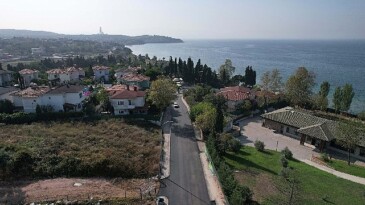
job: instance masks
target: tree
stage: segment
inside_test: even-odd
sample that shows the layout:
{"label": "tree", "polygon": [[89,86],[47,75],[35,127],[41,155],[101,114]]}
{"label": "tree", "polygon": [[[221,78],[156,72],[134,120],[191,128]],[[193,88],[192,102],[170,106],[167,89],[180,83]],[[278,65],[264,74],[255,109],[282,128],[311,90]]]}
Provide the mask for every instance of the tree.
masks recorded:
{"label": "tree", "polygon": [[14,109],[14,106],[11,101],[10,101],[6,99],[4,100],[0,100],[0,113],[5,113],[9,114],[13,113]]}
{"label": "tree", "polygon": [[192,107],[190,113],[190,118],[194,121],[195,121],[197,126],[204,132],[206,132],[213,131],[215,127],[216,122],[217,112],[214,106],[210,103],[204,102],[200,102]]}
{"label": "tree", "polygon": [[252,107],[252,104],[250,100],[245,100],[242,105],[242,108],[244,112],[249,111],[251,111]]}
{"label": "tree", "polygon": [[279,70],[277,69],[273,69],[271,73],[271,75],[270,82],[271,80],[270,86],[270,90],[273,92],[282,92],[283,88],[282,78]]}
{"label": "tree", "polygon": [[348,111],[350,108],[352,101],[353,98],[355,94],[354,92],[351,84],[345,84],[342,90],[341,110],[344,111]]}
{"label": "tree", "polygon": [[341,87],[336,87],[335,91],[333,95],[333,103],[335,111],[338,112],[341,110],[342,98],[342,91]]}
{"label": "tree", "polygon": [[248,66],[247,68],[246,66],[245,75],[245,84],[248,86],[254,86],[256,83],[256,70],[255,72],[252,68],[252,66]]}
{"label": "tree", "polygon": [[220,80],[222,81],[223,85],[226,85],[229,81],[231,77],[235,71],[235,67],[232,65],[232,61],[230,59],[226,59],[224,64],[220,66],[219,71]]}
{"label": "tree", "polygon": [[350,154],[352,150],[356,148],[361,139],[360,136],[361,131],[360,133],[359,127],[361,127],[364,125],[355,122],[351,122],[347,121],[348,122],[339,122],[337,131],[337,135],[336,142],[337,142],[348,151],[348,165],[350,165]]}
{"label": "tree", "polygon": [[0,169],[2,172],[2,179],[4,179],[5,178],[7,169],[10,162],[11,157],[10,156],[8,152],[7,153],[3,147],[1,150],[0,148]]}
{"label": "tree", "polygon": [[263,73],[261,79],[261,89],[265,91],[268,91],[270,87],[271,81],[270,75],[270,71],[267,71]]}
{"label": "tree", "polygon": [[319,95],[323,97],[327,97],[329,93],[330,89],[330,85],[329,82],[326,81],[322,82],[322,83],[320,87]]}
{"label": "tree", "polygon": [[279,191],[283,194],[284,198],[284,199],[280,200],[280,204],[290,205],[299,204],[300,198],[300,188],[301,190],[298,171],[288,167],[283,167],[281,171],[281,175],[283,180],[277,184],[277,187]]}
{"label": "tree", "polygon": [[151,87],[148,91],[148,95],[147,99],[154,105],[159,109],[162,110],[164,109],[171,104],[171,100],[172,102],[176,97],[176,91],[177,89],[175,83],[170,80],[171,79],[161,77],[151,83]]}
{"label": "tree", "polygon": [[306,68],[302,67],[301,67],[297,69],[295,74],[289,77],[286,84],[286,94],[290,102],[294,105],[300,106],[303,107],[307,106],[311,101],[312,90],[314,85],[315,85],[315,75],[311,72],[309,72]]}

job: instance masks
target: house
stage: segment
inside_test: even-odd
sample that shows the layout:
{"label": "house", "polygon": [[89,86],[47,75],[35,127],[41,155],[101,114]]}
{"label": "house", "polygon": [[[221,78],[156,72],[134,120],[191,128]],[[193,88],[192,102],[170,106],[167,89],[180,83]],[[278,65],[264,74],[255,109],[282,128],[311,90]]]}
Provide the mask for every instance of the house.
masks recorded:
{"label": "house", "polygon": [[56,112],[59,111],[81,111],[82,109],[82,103],[84,99],[85,101],[85,96],[83,92],[84,88],[84,86],[76,85],[64,85],[59,87],[51,89],[50,91],[45,94],[44,95],[42,99],[42,104],[45,105],[51,105]]}
{"label": "house", "polygon": [[114,114],[117,115],[140,114],[146,114],[148,109],[145,105],[146,95],[145,91],[140,91],[137,86],[121,85],[115,85],[110,88],[106,89],[109,95],[110,102],[114,109]]}
{"label": "house", "polygon": [[[346,150],[336,143],[336,138],[338,135],[337,129],[338,125],[336,121],[334,121],[319,117],[315,116],[307,111],[295,109],[290,107],[286,107],[281,109],[261,115],[264,120],[263,122],[263,126],[274,130],[282,134],[298,140],[301,145],[305,145],[317,148],[321,152],[326,149],[330,149],[338,152],[342,152],[346,153]],[[357,149],[352,150],[352,155],[358,159],[365,160],[365,139],[362,140],[356,148]]]}
{"label": "house", "polygon": [[93,67],[92,68],[92,69],[94,73],[94,80],[105,82],[108,82],[109,81],[109,77],[110,67],[104,66],[95,66]]}
{"label": "house", "polygon": [[113,75],[117,78],[115,79],[120,79],[122,77],[127,74],[135,74],[140,73],[138,72],[142,69],[139,65],[139,67],[133,67],[123,68],[115,70],[115,75]]}
{"label": "house", "polygon": [[13,73],[12,71],[2,70],[0,68],[0,86],[6,86],[11,85],[13,79],[12,78]]}
{"label": "house", "polygon": [[8,86],[10,87],[0,87],[0,100],[8,100],[12,102],[13,98],[12,100],[11,94],[17,91],[19,91],[19,89],[15,87],[11,86],[12,87]]}
{"label": "house", "polygon": [[43,105],[42,98],[43,95],[49,91],[51,89],[47,86],[36,86],[34,87],[29,87],[26,89],[16,92],[12,94],[13,98],[13,102],[16,107],[23,107],[24,112],[28,113],[32,113],[36,112],[36,109],[37,105]]}
{"label": "house", "polygon": [[28,113],[32,113],[36,112],[37,105],[44,106],[51,106],[55,112],[62,111],[81,111],[82,107],[82,101],[86,98],[83,94],[83,86],[75,85],[64,85],[59,87],[51,88],[47,86],[38,86],[28,87],[27,89],[12,93],[13,99],[12,101],[16,107],[23,107],[24,112]]}
{"label": "house", "polygon": [[216,94],[218,95],[222,95],[227,101],[227,105],[228,111],[232,111],[236,110],[237,106],[238,106],[244,102],[244,100],[251,100],[255,99],[255,94],[251,89],[241,86],[235,86],[233,87],[227,87],[220,89],[220,91]]}
{"label": "house", "polygon": [[70,67],[69,68],[61,69],[54,69],[47,71],[48,76],[48,80],[52,81],[59,80],[61,84],[71,83],[75,83],[81,81],[79,80],[85,76],[85,73],[83,69],[82,68]]}
{"label": "house", "polygon": [[24,81],[24,85],[27,86],[29,86],[32,80],[37,80],[38,78],[38,72],[37,70],[29,69],[22,69],[24,70],[20,70],[19,73],[22,77]]}
{"label": "house", "polygon": [[131,73],[127,74],[118,79],[118,83],[119,82],[122,84],[133,86],[137,86],[142,90],[144,90],[150,87],[150,78],[141,74],[138,74]]}

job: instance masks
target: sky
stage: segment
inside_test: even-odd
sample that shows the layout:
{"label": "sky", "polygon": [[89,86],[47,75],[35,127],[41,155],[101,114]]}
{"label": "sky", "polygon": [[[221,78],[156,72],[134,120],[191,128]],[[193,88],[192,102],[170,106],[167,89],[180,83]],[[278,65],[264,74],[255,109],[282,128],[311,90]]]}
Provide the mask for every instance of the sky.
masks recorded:
{"label": "sky", "polygon": [[106,34],[142,35],[147,34],[165,35],[185,39],[365,39],[365,0],[0,0],[0,28],[39,30],[49,31],[66,34],[97,34],[100,26]]}

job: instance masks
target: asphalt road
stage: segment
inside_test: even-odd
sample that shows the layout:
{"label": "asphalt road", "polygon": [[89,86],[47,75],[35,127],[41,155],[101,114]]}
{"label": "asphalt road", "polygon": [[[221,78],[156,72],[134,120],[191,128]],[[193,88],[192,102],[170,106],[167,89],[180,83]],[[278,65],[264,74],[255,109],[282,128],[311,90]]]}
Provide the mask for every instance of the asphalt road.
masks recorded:
{"label": "asphalt road", "polygon": [[[168,197],[170,205],[203,205],[210,204],[210,202],[199,154],[198,146],[194,134],[194,130],[187,112],[187,109],[179,96],[178,103],[181,108],[174,108],[170,107],[169,111],[174,122],[171,126],[171,135],[170,176],[162,181],[159,195]],[[164,131],[169,130],[169,123],[164,127]]]}

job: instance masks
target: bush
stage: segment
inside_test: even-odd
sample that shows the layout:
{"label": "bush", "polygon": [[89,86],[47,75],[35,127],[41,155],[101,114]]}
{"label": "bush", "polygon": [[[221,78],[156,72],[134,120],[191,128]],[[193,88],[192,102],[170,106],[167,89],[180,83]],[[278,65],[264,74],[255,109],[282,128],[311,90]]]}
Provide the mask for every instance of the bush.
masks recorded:
{"label": "bush", "polygon": [[285,147],[281,152],[283,156],[285,156],[286,159],[291,160],[293,158],[293,154],[292,153],[289,149],[288,147]]}
{"label": "bush", "polygon": [[280,160],[282,167],[286,168],[288,165],[288,160],[287,159],[283,154],[280,159]]}
{"label": "bush", "polygon": [[230,151],[235,152],[233,153],[238,153],[240,150],[242,146],[240,142],[239,141],[235,139],[232,139],[228,141],[228,143]]}
{"label": "bush", "polygon": [[265,147],[265,146],[264,142],[257,140],[254,142],[254,145],[256,149],[257,150],[261,152],[263,152]]}
{"label": "bush", "polygon": [[285,178],[285,179],[289,178],[291,170],[289,167],[283,167],[281,170],[279,175]]}
{"label": "bush", "polygon": [[322,153],[321,155],[321,159],[325,162],[330,162],[329,155],[326,153]]}

